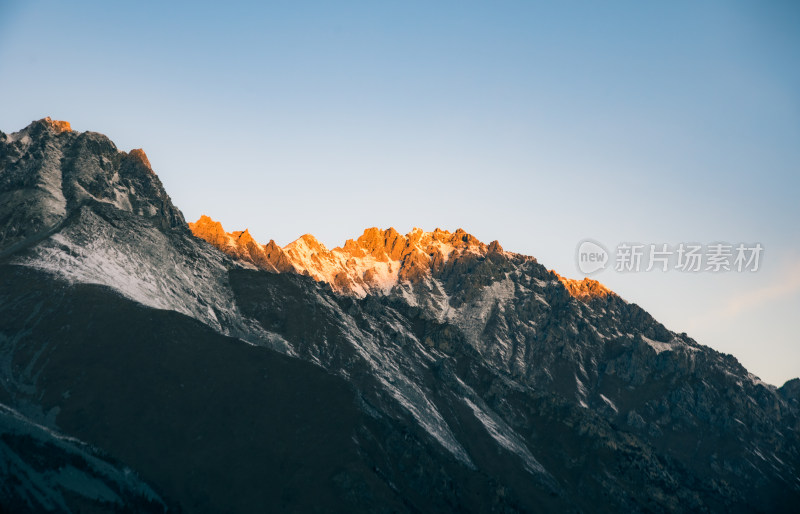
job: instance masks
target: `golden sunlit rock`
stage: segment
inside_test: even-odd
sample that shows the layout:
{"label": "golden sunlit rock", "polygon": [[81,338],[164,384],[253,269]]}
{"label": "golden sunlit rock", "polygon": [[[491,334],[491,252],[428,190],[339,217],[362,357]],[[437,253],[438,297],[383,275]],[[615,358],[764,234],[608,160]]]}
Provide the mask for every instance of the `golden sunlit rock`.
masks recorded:
{"label": "golden sunlit rock", "polygon": [[189,228],[195,236],[205,240],[230,256],[269,271],[292,272],[307,275],[318,281],[328,283],[338,292],[363,296],[372,291],[388,291],[400,282],[419,283],[443,268],[449,259],[491,255],[496,257],[506,253],[496,240],[488,246],[462,229],[451,232],[439,229],[429,232],[416,228],[404,236],[393,228],[383,230],[376,227],[368,228],[356,240],[348,239],[343,246],[329,250],[311,234],[306,234],[282,248],[272,241],[262,246],[254,240],[248,230],[226,233],[221,224],[204,215],[197,222],[189,223]]}
{"label": "golden sunlit rock", "polygon": [[195,236],[208,242],[220,249],[224,249],[228,241],[227,236],[220,222],[216,222],[206,215],[202,215],[195,223],[187,223],[191,231]]}
{"label": "golden sunlit rock", "polygon": [[[190,230],[194,236],[206,241],[233,258],[241,261],[248,262],[259,268],[275,272],[294,272],[298,271],[292,264],[285,251],[272,241],[265,245],[257,243],[247,229],[228,233],[223,228],[221,223],[215,221],[206,215],[202,215],[196,222],[188,224]],[[306,240],[314,244],[313,236],[307,236]]]}
{"label": "golden sunlit rock", "polygon": [[495,240],[490,243],[488,248],[488,252],[493,253],[503,253],[503,249],[499,242]]}
{"label": "golden sunlit rock", "polygon": [[566,278],[551,270],[558,278],[568,291],[570,295],[578,299],[585,300],[595,298],[604,298],[614,293],[597,280],[586,278],[579,280]]}
{"label": "golden sunlit rock", "polygon": [[143,164],[152,171],[152,167],[148,158],[146,154],[143,149],[132,149],[129,153],[130,156],[135,158]]}
{"label": "golden sunlit rock", "polygon": [[58,133],[66,132],[70,132],[72,130],[69,122],[65,121],[54,120],[49,117],[45,117],[43,121],[47,123],[51,127]]}

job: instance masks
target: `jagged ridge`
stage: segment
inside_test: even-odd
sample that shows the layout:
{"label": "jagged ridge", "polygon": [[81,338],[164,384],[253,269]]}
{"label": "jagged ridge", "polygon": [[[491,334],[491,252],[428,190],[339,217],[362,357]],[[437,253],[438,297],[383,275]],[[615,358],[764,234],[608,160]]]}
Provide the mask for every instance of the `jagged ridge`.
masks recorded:
{"label": "jagged ridge", "polygon": [[[358,239],[348,239],[343,246],[329,250],[311,234],[306,234],[282,248],[271,239],[265,246],[256,242],[247,229],[243,231],[226,232],[221,223],[203,214],[197,221],[188,224],[192,233],[232,257],[265,270],[276,272],[290,272],[309,276],[318,281],[328,283],[336,292],[363,297],[370,293],[385,294],[401,282],[418,283],[440,271],[449,260],[455,261],[466,254],[481,257],[491,254],[513,257],[524,257],[504,250],[496,239],[487,245],[460,228],[453,233],[438,228],[429,232],[417,227],[404,236],[393,228],[381,229],[374,227],[366,229]],[[578,281],[556,275],[573,297],[584,299],[606,296],[613,293],[597,281],[588,279]]]}

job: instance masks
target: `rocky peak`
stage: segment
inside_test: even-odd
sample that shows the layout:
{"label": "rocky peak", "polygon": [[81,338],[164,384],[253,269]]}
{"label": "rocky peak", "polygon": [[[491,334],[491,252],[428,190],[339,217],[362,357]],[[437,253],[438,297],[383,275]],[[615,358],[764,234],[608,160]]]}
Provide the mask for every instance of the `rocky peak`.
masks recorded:
{"label": "rocky peak", "polygon": [[68,121],[53,120],[49,116],[32,122],[22,130],[14,134],[22,137],[26,135],[33,137],[37,136],[40,132],[45,131],[58,135],[59,134],[72,132],[71,125]]}
{"label": "rocky peak", "polygon": [[795,378],[788,381],[778,389],[779,394],[793,405],[796,409],[800,410],[800,378]]}
{"label": "rocky peak", "polygon": [[587,301],[596,298],[604,298],[615,294],[597,280],[586,278],[579,280],[566,278],[551,270],[551,271],[566,288],[570,295],[580,300]]}
{"label": "rocky peak", "polygon": [[55,133],[69,132],[72,131],[70,123],[66,121],[53,120],[49,116],[39,121],[45,124],[49,125]]}
{"label": "rocky peak", "polygon": [[45,118],[34,122],[22,130],[0,139],[0,243],[0,249],[50,231],[73,212],[86,206],[109,206],[152,220],[159,228],[185,230],[186,224],[181,213],[172,203],[143,151],[139,149],[127,153],[119,151],[107,137],[97,133],[72,131],[69,123]]}
{"label": "rocky peak", "polygon": [[6,149],[11,152],[12,157],[17,157],[26,150],[34,140],[42,140],[49,136],[72,132],[70,123],[65,121],[52,120],[49,116],[45,118],[33,121],[27,126],[21,130],[10,134],[5,134],[0,131],[0,142],[9,144],[15,143],[14,147]]}
{"label": "rocky peak", "polygon": [[234,237],[235,237],[238,244],[243,245],[253,244],[257,244],[250,233],[248,229],[243,230],[245,231],[238,231],[233,233]]}
{"label": "rocky peak", "polygon": [[404,249],[407,245],[407,239],[392,228],[381,230],[375,227],[365,229],[363,234],[356,241],[357,245],[367,253],[378,259],[383,261],[400,259]]}
{"label": "rocky peak", "polygon": [[222,224],[213,220],[208,215],[202,215],[197,221],[188,223],[188,227],[195,236],[205,240],[219,248],[224,247],[228,245],[228,236],[223,229]]}
{"label": "rocky peak", "polygon": [[133,149],[127,154],[132,158],[138,161],[145,167],[152,172],[152,167],[148,158],[146,154],[143,149]]}
{"label": "rocky peak", "polygon": [[328,252],[327,248],[321,243],[311,234],[305,234],[285,247],[286,252],[293,250],[304,253],[323,254],[327,254]]}

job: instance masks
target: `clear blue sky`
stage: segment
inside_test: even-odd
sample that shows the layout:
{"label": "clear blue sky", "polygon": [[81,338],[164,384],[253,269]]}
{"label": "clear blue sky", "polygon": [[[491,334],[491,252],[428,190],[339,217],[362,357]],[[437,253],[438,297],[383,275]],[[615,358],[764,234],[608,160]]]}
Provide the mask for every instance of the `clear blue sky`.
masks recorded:
{"label": "clear blue sky", "polygon": [[232,230],[248,227],[257,239],[285,244],[310,231],[331,248],[369,227],[466,229],[485,241],[498,239],[506,249],[533,255],[562,274],[578,277],[574,256],[576,244],[587,236],[605,243],[760,242],[765,247],[761,270],[753,274],[620,274],[608,270],[596,277],[630,301],[638,302],[674,331],[686,331],[702,343],[734,355],[762,379],[778,384],[800,373],[800,41],[800,2],[558,2],[556,6],[530,2],[131,2],[0,2],[0,129],[10,133],[45,115],[71,122],[74,129],[104,132],[123,150],[143,147],[177,205],[190,221],[205,212]]}

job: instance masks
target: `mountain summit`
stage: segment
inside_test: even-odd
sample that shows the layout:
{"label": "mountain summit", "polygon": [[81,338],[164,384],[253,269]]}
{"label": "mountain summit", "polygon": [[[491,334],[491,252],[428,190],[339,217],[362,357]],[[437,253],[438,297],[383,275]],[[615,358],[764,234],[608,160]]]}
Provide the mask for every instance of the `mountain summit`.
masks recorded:
{"label": "mountain summit", "polygon": [[0,132],[0,167],[3,171],[3,181],[0,193],[0,252],[6,251],[13,246],[31,243],[51,231],[70,216],[76,214],[86,205],[98,203],[143,217],[158,220],[158,224],[165,228],[185,227],[185,222],[179,210],[175,208],[157,176],[152,172],[148,159],[142,150],[134,150],[129,153],[122,152],[105,136],[91,132],[80,133],[72,131],[68,122],[52,120],[48,117],[33,123],[21,131],[8,135]]}
{"label": "mountain summit", "polygon": [[673,332],[596,281],[565,279],[528,256],[506,251],[496,242],[485,245],[464,231],[371,229],[330,251],[308,234],[284,247],[256,242],[247,230],[230,233],[206,215],[187,226],[142,151],[121,152],[107,137],[42,119],[0,141],[0,457],[0,512],[189,512],[318,511],[377,512],[794,512],[800,501],[800,415],[797,379],[779,388],[760,381],[733,358]]}

